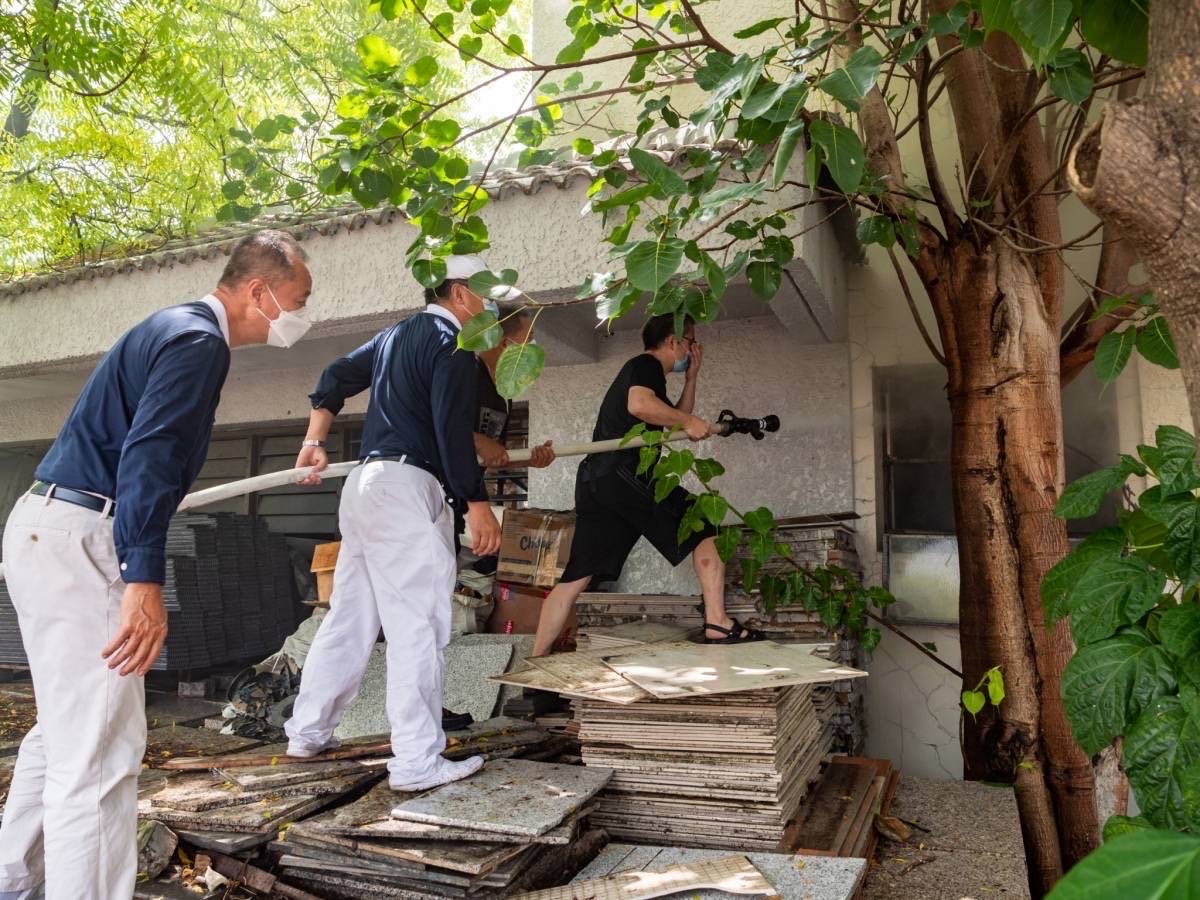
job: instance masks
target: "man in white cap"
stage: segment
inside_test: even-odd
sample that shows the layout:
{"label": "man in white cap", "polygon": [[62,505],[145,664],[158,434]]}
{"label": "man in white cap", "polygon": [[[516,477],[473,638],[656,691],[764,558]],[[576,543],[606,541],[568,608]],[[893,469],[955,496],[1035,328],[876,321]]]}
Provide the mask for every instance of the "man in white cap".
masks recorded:
{"label": "man in white cap", "polygon": [[290,757],[311,757],[337,745],[333,735],[345,710],[356,695],[381,626],[387,642],[387,706],[393,754],[388,766],[390,786],[399,791],[421,790],[464,778],[483,765],[480,756],[452,763],[440,756],[447,744],[442,726],[443,653],[450,637],[450,601],[457,576],[452,503],[463,503],[476,554],[489,555],[499,550],[500,528],[491,510],[473,440],[477,379],[475,354],[456,348],[460,328],[484,309],[484,300],[468,287],[468,278],[488,267],[477,257],[448,257],[445,278],[437,287],[426,291],[427,309],[379,333],[371,341],[327,367],[310,398],[314,409],[297,467],[314,466],[313,484],[328,461],[322,444],[346,399],[371,388],[361,447],[361,464],[347,477],[338,512],[342,540],[329,611],[309,651],[293,716],[286,724]]}

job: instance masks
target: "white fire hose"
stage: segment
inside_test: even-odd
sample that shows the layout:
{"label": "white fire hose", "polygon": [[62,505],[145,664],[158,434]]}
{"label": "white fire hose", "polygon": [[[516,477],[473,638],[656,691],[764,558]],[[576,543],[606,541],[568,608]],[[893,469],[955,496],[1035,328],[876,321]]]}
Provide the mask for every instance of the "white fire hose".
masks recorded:
{"label": "white fire hose", "polygon": [[[297,483],[312,474],[312,467],[304,467],[259,475],[187,494],[177,510],[183,512],[236,497]],[[557,458],[612,452],[622,449],[635,449],[645,446],[645,440],[639,436],[625,442],[622,438],[553,447]],[[726,436],[735,433],[749,433],[760,439],[763,431],[777,431],[779,426],[777,417],[771,416],[755,420],[737,418],[725,411],[718,420],[716,433]],[[320,474],[321,479],[345,477],[360,464],[357,460],[330,464]],[[531,449],[519,449],[508,452],[509,463],[528,462],[532,455]],[[668,442],[687,440],[687,435],[682,431],[664,438]],[[0,581],[4,577],[2,564],[0,564]]]}

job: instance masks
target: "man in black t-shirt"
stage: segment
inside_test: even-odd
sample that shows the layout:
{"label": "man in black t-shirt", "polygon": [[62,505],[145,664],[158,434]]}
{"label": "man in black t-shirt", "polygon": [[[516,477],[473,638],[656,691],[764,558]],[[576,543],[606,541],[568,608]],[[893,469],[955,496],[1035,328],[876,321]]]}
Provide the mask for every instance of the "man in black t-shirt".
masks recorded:
{"label": "man in black t-shirt", "polygon": [[[576,598],[594,581],[615,581],[638,538],[643,536],[674,566],[690,555],[704,594],[705,638],[706,643],[732,643],[744,640],[762,640],[763,634],[728,617],[724,604],[725,567],[714,544],[715,528],[709,525],[679,543],[676,533],[692,499],[688,491],[678,486],[660,502],[656,502],[651,474],[637,475],[640,450],[633,448],[587,456],[580,466],[576,480],[576,523],[570,557],[561,580],[543,603],[532,655],[545,655],[558,638]],[[713,434],[711,424],[693,414],[697,380],[702,364],[702,348],[695,338],[695,322],[688,316],[682,336],[676,337],[674,315],[666,314],[649,319],[642,331],[645,352],[624,364],[604,398],[592,436],[594,441],[624,437],[639,422],[655,429],[681,428],[695,442]],[[671,403],[666,392],[667,372],[686,372],[684,389],[677,403]]]}

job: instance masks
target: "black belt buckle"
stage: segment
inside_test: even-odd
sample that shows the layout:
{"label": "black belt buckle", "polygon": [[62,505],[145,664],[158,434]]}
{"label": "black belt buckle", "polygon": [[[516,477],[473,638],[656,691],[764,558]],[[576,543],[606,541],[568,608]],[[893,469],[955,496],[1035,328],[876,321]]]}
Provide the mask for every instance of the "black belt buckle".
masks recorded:
{"label": "black belt buckle", "polygon": [[[107,517],[113,517],[115,509],[115,503],[88,493],[61,486],[55,485],[50,499],[59,500],[88,509],[95,512],[104,512],[107,504]],[[50,493],[52,485],[41,481],[35,481],[29,493],[39,496],[45,496]]]}

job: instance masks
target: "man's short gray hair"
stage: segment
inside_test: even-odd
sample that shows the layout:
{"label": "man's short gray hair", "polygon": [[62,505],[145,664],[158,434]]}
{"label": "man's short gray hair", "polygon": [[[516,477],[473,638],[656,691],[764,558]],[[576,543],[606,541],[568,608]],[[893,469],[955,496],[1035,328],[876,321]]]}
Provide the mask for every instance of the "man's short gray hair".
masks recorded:
{"label": "man's short gray hair", "polygon": [[275,230],[264,230],[242,238],[234,244],[219,282],[223,286],[232,288],[255,276],[268,281],[286,281],[294,277],[297,264],[307,260],[307,256],[294,237],[286,232]]}

